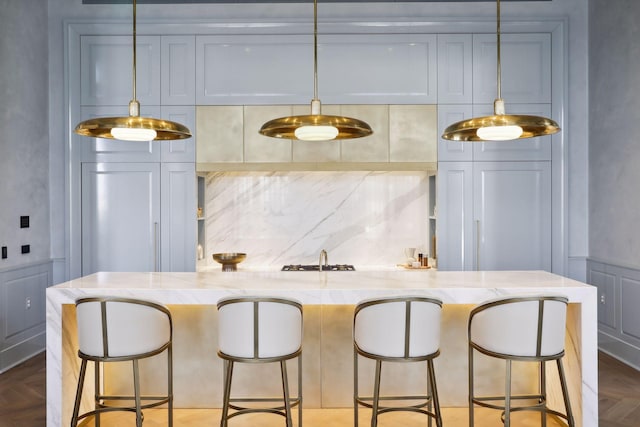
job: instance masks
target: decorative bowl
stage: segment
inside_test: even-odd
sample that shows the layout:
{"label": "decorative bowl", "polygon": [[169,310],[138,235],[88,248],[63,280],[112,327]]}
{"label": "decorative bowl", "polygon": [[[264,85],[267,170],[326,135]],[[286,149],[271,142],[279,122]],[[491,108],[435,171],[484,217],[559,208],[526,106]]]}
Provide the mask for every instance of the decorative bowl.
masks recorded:
{"label": "decorative bowl", "polygon": [[246,253],[217,253],[212,255],[213,259],[218,263],[222,264],[222,271],[229,272],[233,271],[237,271],[237,264],[243,261],[246,257]]}

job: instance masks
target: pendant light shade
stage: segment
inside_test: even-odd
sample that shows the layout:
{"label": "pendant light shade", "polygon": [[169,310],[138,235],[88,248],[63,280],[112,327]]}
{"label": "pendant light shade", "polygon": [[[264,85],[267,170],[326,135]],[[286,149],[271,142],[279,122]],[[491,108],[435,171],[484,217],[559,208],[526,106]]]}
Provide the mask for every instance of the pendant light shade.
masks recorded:
{"label": "pendant light shade", "polygon": [[494,102],[494,115],[467,119],[448,126],[441,137],[446,140],[465,141],[503,141],[529,138],[557,133],[560,129],[557,123],[551,119],[539,116],[525,115],[506,115],[504,101],[501,96],[501,43],[500,20],[500,0],[497,1],[497,98]]}
{"label": "pendant light shade", "polygon": [[271,137],[308,141],[323,141],[358,138],[368,136],[374,132],[366,122],[353,118],[321,114],[321,103],[318,98],[317,55],[317,0],[314,0],[314,97],[311,102],[311,114],[279,118],[269,121],[263,125],[259,131],[260,134]]}
{"label": "pendant light shade", "polygon": [[133,98],[129,104],[129,116],[123,117],[111,117],[95,118],[84,121],[77,125],[74,132],[83,136],[131,141],[171,140],[186,139],[192,136],[190,130],[182,124],[166,120],[140,116],[140,105],[136,98],[136,0],[133,0]]}

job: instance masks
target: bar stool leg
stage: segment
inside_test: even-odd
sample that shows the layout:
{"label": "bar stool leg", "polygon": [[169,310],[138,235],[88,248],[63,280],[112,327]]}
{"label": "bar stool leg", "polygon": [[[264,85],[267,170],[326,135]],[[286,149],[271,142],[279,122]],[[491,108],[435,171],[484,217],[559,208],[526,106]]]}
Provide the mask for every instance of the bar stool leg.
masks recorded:
{"label": "bar stool leg", "polygon": [[382,364],[381,360],[376,360],[375,377],[374,389],[372,407],[372,412],[371,427],[377,427],[378,413],[380,393],[381,371],[381,364]]}
{"label": "bar stool leg", "polygon": [[473,364],[474,360],[473,353],[473,348],[469,345],[469,355],[468,359],[469,369],[469,375],[468,379],[469,385],[469,396],[468,400],[469,414],[469,427],[474,427],[474,401],[473,403],[474,395],[474,371]]}
{"label": "bar stool leg", "polygon": [[298,427],[302,427],[302,407],[303,403],[302,392],[302,353],[298,357]]}
{"label": "bar stool leg", "polygon": [[286,360],[280,361],[282,383],[284,400],[285,411],[286,421],[286,427],[293,427],[292,425],[291,408],[291,404],[288,383],[288,377],[287,373]]}
{"label": "bar stool leg", "polygon": [[575,427],[575,422],[572,411],[569,399],[568,389],[564,370],[561,358],[557,359],[557,363],[559,374],[563,395],[568,424],[569,424],[569,427]]}
{"label": "bar stool leg", "polygon": [[505,390],[505,404],[504,423],[504,427],[510,427],[510,422],[511,388],[511,370],[512,364],[511,360],[506,360],[506,367]]}
{"label": "bar stool leg", "polygon": [[81,364],[79,375],[76,395],[71,423],[71,427],[76,427],[78,422],[79,409],[81,401],[81,399],[85,378],[86,369],[87,363],[87,359],[82,359]]}
{"label": "bar stool leg", "polygon": [[[100,381],[100,362],[96,361],[94,363],[94,383],[95,387],[94,392],[94,409],[97,410],[101,406],[99,391],[101,390]],[[96,410],[95,416],[95,426],[100,427],[100,416],[101,412]]]}
{"label": "bar stool leg", "polygon": [[[547,427],[547,414],[546,410],[547,408],[546,403],[547,405],[546,381],[546,365],[544,360],[539,363],[540,375],[540,393],[542,397],[541,399],[545,404],[544,409],[541,413],[541,423],[542,427]],[[541,403],[543,402],[538,402]]]}
{"label": "bar stool leg", "polygon": [[232,379],[233,365],[233,361],[224,360],[224,382],[223,403],[221,421],[220,423],[221,427],[227,427],[228,417],[228,413],[230,401],[231,383]]}
{"label": "bar stool leg", "polygon": [[169,346],[167,350],[168,351],[167,355],[168,361],[168,381],[167,388],[169,397],[168,408],[168,427],[173,427],[173,374],[172,351],[172,346]]}
{"label": "bar stool leg", "polygon": [[358,355],[354,348],[354,365],[353,363],[354,371],[354,379],[353,377],[354,385],[353,401],[354,409],[354,427],[358,427],[359,419],[358,421],[359,405],[358,400],[359,396],[358,385]]}
{"label": "bar stool leg", "polygon": [[138,361],[137,359],[133,359],[133,367],[134,389],[134,394],[136,414],[136,427],[142,427],[142,417],[141,406],[140,387]]}
{"label": "bar stool leg", "polygon": [[[430,391],[430,395],[433,402],[434,411],[436,416],[436,427],[442,427],[442,420],[437,389],[435,375],[434,364],[432,359],[428,359],[428,364]],[[427,417],[429,418],[429,426],[431,426],[431,417]]]}

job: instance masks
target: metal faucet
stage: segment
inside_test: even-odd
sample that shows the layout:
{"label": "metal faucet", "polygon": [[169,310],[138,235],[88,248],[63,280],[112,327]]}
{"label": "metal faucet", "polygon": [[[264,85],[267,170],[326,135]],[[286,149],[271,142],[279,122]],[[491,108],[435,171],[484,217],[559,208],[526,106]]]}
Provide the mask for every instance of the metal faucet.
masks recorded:
{"label": "metal faucet", "polygon": [[[319,271],[323,271],[323,265],[326,266],[324,267],[328,266],[328,255],[326,251],[327,250],[322,249],[320,253],[319,260]],[[324,260],[324,264],[323,264],[323,260]]]}

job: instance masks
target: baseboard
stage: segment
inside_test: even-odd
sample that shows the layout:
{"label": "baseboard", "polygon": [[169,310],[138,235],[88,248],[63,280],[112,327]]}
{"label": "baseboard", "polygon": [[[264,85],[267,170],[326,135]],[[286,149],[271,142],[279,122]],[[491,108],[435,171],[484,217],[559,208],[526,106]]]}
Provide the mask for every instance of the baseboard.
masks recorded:
{"label": "baseboard", "polygon": [[639,371],[640,371],[640,349],[632,345],[603,332],[598,332],[598,340],[599,350],[614,358]]}
{"label": "baseboard", "polygon": [[40,334],[33,336],[26,340],[1,351],[0,352],[0,374],[44,351],[46,343],[46,336],[44,332],[40,333]]}

